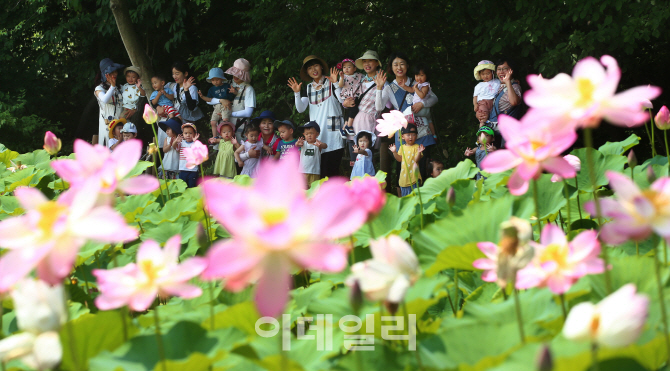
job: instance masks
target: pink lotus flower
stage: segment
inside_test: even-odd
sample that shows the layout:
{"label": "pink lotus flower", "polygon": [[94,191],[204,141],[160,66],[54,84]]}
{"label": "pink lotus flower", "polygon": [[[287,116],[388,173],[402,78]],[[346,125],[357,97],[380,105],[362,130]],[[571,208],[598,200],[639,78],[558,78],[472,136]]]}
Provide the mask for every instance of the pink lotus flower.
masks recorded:
{"label": "pink lotus flower", "polygon": [[398,303],[402,301],[408,288],[414,284],[421,274],[421,270],[417,257],[409,244],[397,235],[391,235],[386,238],[370,241],[370,247],[372,255],[372,259],[354,264],[351,268],[352,273],[346,280],[347,286],[354,286],[356,282],[370,300],[377,301],[383,300],[390,303]]}
{"label": "pink lotus flower", "polygon": [[382,189],[381,185],[375,177],[365,176],[366,177],[356,178],[350,182],[350,191],[351,197],[359,200],[358,204],[368,211],[369,214],[374,215],[378,214],[384,207],[386,200],[386,194]]}
{"label": "pink lotus flower", "polygon": [[660,109],[655,117],[655,123],[656,125],[659,129],[664,131],[669,129],[670,127],[670,112],[666,106],[664,105]]}
{"label": "pink lotus flower", "polygon": [[642,103],[643,107],[649,109],[653,109],[653,105],[651,101],[647,99],[648,100],[643,100]]}
{"label": "pink lotus flower", "polygon": [[510,220],[501,224],[501,237],[498,245],[492,242],[481,242],[477,244],[478,248],[486,255],[486,258],[477,259],[473,262],[473,266],[478,269],[484,270],[482,276],[482,280],[489,282],[497,282],[500,287],[506,287],[508,282],[512,281],[516,281],[517,273],[520,269],[524,268],[533,258],[534,250],[529,246],[529,242],[532,237],[532,229],[530,225],[527,221],[512,216]]}
{"label": "pink lotus flower", "polygon": [[[609,171],[605,174],[609,179],[611,188],[615,191],[616,200],[609,198],[600,199],[600,204],[603,217],[612,218],[611,222],[602,225],[600,236],[603,241],[613,245],[618,245],[630,239],[637,241],[645,240],[654,232],[666,239],[670,237],[670,178],[662,177],[652,183],[649,189],[641,191],[636,184],[623,174]],[[583,206],[591,214],[596,214],[595,205],[592,201]]]}
{"label": "pink lotus flower", "polygon": [[186,166],[188,168],[192,168],[198,166],[204,162],[208,159],[208,150],[207,146],[196,140],[193,143],[191,147],[187,148],[182,148],[187,161]]}
{"label": "pink lotus flower", "polygon": [[157,121],[158,117],[156,113],[149,104],[145,104],[145,110],[144,108],[143,118],[147,124],[151,125]]}
{"label": "pink lotus flower", "polygon": [[649,300],[645,295],[636,294],[636,288],[634,284],[627,284],[595,305],[589,302],[580,303],[574,306],[568,315],[562,331],[565,338],[578,341],[589,341],[596,344],[614,348],[624,347],[635,342],[641,334],[648,312]]}
{"label": "pink lotus flower", "polygon": [[100,145],[93,146],[82,140],[77,139],[74,144],[75,160],[66,159],[53,161],[51,165],[59,176],[71,184],[72,189],[80,189],[87,183],[91,184],[90,190],[103,194],[110,199],[114,192],[118,191],[128,194],[142,194],[152,192],[159,187],[158,179],[149,175],[141,175],[127,179],[127,176],[139,161],[142,149],[142,142],[135,139],[123,142],[112,152]]}
{"label": "pink lotus flower", "polygon": [[71,190],[64,193],[57,201],[50,201],[36,188],[20,187],[13,192],[27,213],[23,215],[6,219],[0,222],[0,245],[10,251],[0,257],[0,292],[5,292],[36,267],[39,278],[53,285],[60,283],[71,272],[80,247],[88,240],[113,243],[124,242],[137,238],[139,231],[126,225],[124,218],[109,206],[95,206],[97,194],[85,188],[78,192]]}
{"label": "pink lotus flower", "polygon": [[502,135],[506,139],[506,148],[489,153],[484,159],[482,165],[483,170],[493,173],[497,173],[516,168],[509,179],[508,187],[512,195],[521,195],[527,192],[530,180],[539,178],[543,170],[556,174],[564,178],[573,178],[576,174],[575,168],[565,159],[560,154],[571,146],[577,138],[575,131],[568,127],[559,127],[553,123],[536,122],[534,117],[527,115],[523,117],[521,122],[509,116],[500,115],[498,126]]}
{"label": "pink lotus flower", "polygon": [[[581,161],[577,156],[571,155],[567,155],[563,157],[575,170],[575,172],[579,172],[581,169]],[[556,182],[564,180],[563,179],[560,175],[556,174],[554,174],[551,179],[552,182]]]}
{"label": "pink lotus flower", "polygon": [[649,119],[649,114],[644,111],[646,102],[655,98],[662,92],[660,88],[653,86],[640,86],[615,94],[620,79],[621,73],[616,60],[612,56],[605,55],[598,61],[592,57],[584,58],[575,65],[572,76],[562,73],[551,79],[545,79],[540,75],[528,75],[528,82],[532,89],[526,92],[524,100],[532,109],[541,111],[543,115],[552,116],[562,120],[570,121],[580,127],[597,127],[603,118],[615,125],[629,127],[638,125]]}
{"label": "pink lotus flower", "polygon": [[553,292],[557,294],[563,294],[581,277],[588,274],[599,274],[605,271],[605,266],[603,260],[597,257],[601,249],[597,237],[597,232],[593,230],[585,231],[577,235],[572,241],[568,242],[564,233],[561,228],[553,224],[547,224],[542,231],[540,243],[530,242],[535,251],[534,257],[530,264],[518,272],[516,288],[523,289],[547,286]]}
{"label": "pink lotus flower", "polygon": [[203,290],[186,282],[202,273],[207,264],[204,258],[193,257],[179,264],[179,256],[181,244],[181,237],[177,235],[172,237],[165,243],[165,248],[161,249],[158,243],[152,240],[147,240],[140,245],[137,254],[137,262],[118,268],[106,270],[97,269],[92,272],[96,276],[101,294],[96,299],[96,306],[102,310],[108,310],[128,305],[133,311],[143,311],[149,308],[156,297],[176,296],[188,299],[200,296]]}
{"label": "pink lotus flower", "polygon": [[[262,316],[274,316],[281,313],[287,301],[292,269],[305,269],[329,272],[339,272],[347,266],[347,247],[333,241],[350,235],[362,226],[368,218],[368,209],[361,207],[359,198],[349,197],[350,189],[343,178],[332,178],[321,185],[311,198],[306,198],[304,178],[299,171],[297,154],[293,154],[279,162],[266,161],[262,164],[263,170],[251,187],[243,187],[233,183],[210,180],[202,184],[206,207],[214,216],[232,235],[231,239],[216,243],[208,253],[207,257],[209,264],[203,275],[204,279],[226,278],[226,288],[237,292],[251,283],[258,281],[254,299]],[[367,183],[375,188],[379,185]]]}
{"label": "pink lotus flower", "polygon": [[62,146],[62,143],[60,139],[56,137],[57,136],[50,131],[47,131],[45,135],[43,148],[47,152],[52,156],[57,154],[60,150]]}
{"label": "pink lotus flower", "polygon": [[393,110],[388,113],[382,114],[383,119],[377,119],[378,124],[376,125],[376,129],[379,133],[379,137],[391,137],[399,130],[407,127],[408,122],[404,114],[397,110]]}

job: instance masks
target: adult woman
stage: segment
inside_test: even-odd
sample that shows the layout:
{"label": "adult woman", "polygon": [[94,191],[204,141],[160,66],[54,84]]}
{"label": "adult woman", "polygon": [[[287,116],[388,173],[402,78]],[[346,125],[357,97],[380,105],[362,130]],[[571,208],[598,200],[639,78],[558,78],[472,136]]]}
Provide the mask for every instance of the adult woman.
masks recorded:
{"label": "adult woman", "polygon": [[295,104],[298,112],[304,112],[309,105],[310,121],[316,121],[322,129],[317,139],[328,145],[321,155],[321,177],[330,177],[340,175],[339,169],[343,151],[343,142],[340,132],[343,122],[342,111],[340,99],[340,89],[337,83],[338,71],[334,68],[330,70],[330,76],[324,76],[323,73],[328,71],[328,67],[324,60],[314,55],[310,55],[304,59],[300,72],[300,77],[305,81],[311,81],[307,86],[307,97],[300,97],[300,91],[302,83],[298,84],[294,77],[290,78],[287,85],[294,91]]}
{"label": "adult woman", "polygon": [[178,61],[173,64],[172,69],[172,76],[175,81],[170,87],[175,93],[174,102],[174,107],[180,114],[182,121],[194,123],[203,117],[203,113],[197,105],[198,101],[198,90],[195,85],[195,77],[190,76],[190,67],[184,62]]}
{"label": "adult woman", "polygon": [[493,108],[489,116],[488,121],[494,124],[494,129],[497,125],[499,114],[505,114],[520,120],[522,113],[522,109],[521,105],[522,101],[522,91],[518,80],[513,77],[513,71],[512,66],[515,64],[508,59],[501,59],[496,64],[496,72],[501,82],[499,90],[494,100]]}
{"label": "adult woman", "polygon": [[123,111],[122,102],[122,95],[117,86],[117,82],[118,70],[124,68],[124,65],[114,63],[110,58],[104,58],[99,65],[100,71],[96,78],[96,87],[94,93],[98,102],[99,108],[99,113],[98,144],[106,146],[108,138],[108,123],[113,120],[120,118]]}
{"label": "adult woman", "polygon": [[[432,145],[436,144],[436,133],[430,131],[430,124],[432,120],[428,109],[436,104],[438,100],[434,93],[429,95],[422,103],[413,104],[413,95],[402,88],[402,86],[413,86],[414,82],[412,78],[407,75],[410,63],[409,59],[403,53],[397,52],[390,56],[387,70],[389,74],[394,74],[395,78],[392,82],[383,87],[377,85],[376,98],[376,106],[384,106],[390,103],[393,109],[410,114],[409,108],[411,108],[418,131],[416,144],[425,146],[424,155],[419,163],[422,179],[427,179],[427,168],[430,151]],[[395,134],[395,142],[396,148],[400,149],[400,132]],[[388,171],[387,167],[383,165],[383,170]]]}
{"label": "adult woman", "polygon": [[[356,135],[361,131],[375,132],[375,128],[377,124],[376,120],[379,116],[384,106],[376,106],[376,97],[374,87],[383,88],[386,81],[386,76],[383,71],[380,71],[381,66],[381,62],[376,51],[368,50],[359,58],[355,62],[356,68],[364,70],[365,75],[362,81],[362,88],[363,92],[358,98],[358,113],[355,117],[353,123],[353,129]],[[349,137],[348,142],[350,157],[350,165],[353,166],[357,156],[353,149],[354,144],[353,137]],[[343,103],[344,107],[354,107],[356,103],[353,98],[348,98]],[[379,148],[380,140],[375,143],[370,145],[374,148]]]}
{"label": "adult woman", "polygon": [[[231,66],[225,73],[233,76],[233,83],[230,88],[235,94],[235,98],[232,103],[231,114],[231,122],[236,126],[236,138],[238,142],[242,142],[242,136],[247,122],[251,117],[256,104],[256,97],[254,88],[250,84],[250,64],[245,58],[240,58],[235,61],[232,68]],[[219,103],[219,99],[213,98],[209,104],[213,105]]]}

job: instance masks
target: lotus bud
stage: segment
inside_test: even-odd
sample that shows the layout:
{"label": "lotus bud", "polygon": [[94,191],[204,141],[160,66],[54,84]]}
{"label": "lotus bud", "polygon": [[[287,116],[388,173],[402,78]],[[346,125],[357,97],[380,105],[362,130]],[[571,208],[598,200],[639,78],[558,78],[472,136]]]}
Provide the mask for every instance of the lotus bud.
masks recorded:
{"label": "lotus bud", "polygon": [[387,309],[391,315],[395,315],[399,307],[399,303],[394,303],[386,301],[385,304],[385,305]]}
{"label": "lotus bud", "polygon": [[145,104],[145,109],[143,114],[143,118],[147,124],[152,124],[156,122],[158,118],[156,113],[151,107],[149,104]]}
{"label": "lotus bud", "polygon": [[43,148],[47,152],[52,156],[57,154],[60,150],[62,146],[62,143],[60,139],[56,137],[57,136],[50,131],[47,131],[45,135]]}
{"label": "lotus bud", "polygon": [[627,157],[628,159],[628,164],[630,168],[633,168],[637,166],[638,165],[638,161],[635,154],[633,150],[631,149]]}
{"label": "lotus bud", "polygon": [[544,345],[540,351],[538,355],[537,362],[537,371],[553,371],[553,361],[551,353],[549,346]]}
{"label": "lotus bud", "polygon": [[153,142],[149,144],[149,146],[148,153],[152,155],[158,152],[158,150],[155,144]]}
{"label": "lotus bud", "polygon": [[658,129],[662,130],[666,130],[670,128],[670,112],[666,106],[663,106],[658,112],[656,116],[655,117],[655,123]]}
{"label": "lotus bud", "polygon": [[350,297],[350,302],[353,309],[355,313],[359,313],[363,303],[363,294],[359,284],[358,280],[356,280],[351,288]]}
{"label": "lotus bud", "polygon": [[456,199],[455,190],[454,191],[453,187],[450,187],[446,195],[446,200],[450,208],[454,206],[455,204]]}
{"label": "lotus bud", "polygon": [[651,184],[657,180],[657,177],[652,167],[653,166],[648,166],[647,169],[647,179],[650,184]]}

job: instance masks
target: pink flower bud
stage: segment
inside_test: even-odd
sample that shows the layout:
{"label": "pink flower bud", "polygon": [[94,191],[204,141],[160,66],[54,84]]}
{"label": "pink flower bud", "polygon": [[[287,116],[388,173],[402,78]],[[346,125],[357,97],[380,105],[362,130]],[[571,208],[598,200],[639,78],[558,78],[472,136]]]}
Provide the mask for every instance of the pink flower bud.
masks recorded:
{"label": "pink flower bud", "polygon": [[450,207],[453,207],[455,204],[456,198],[455,189],[454,191],[453,187],[450,187],[446,195],[446,200]]}
{"label": "pink flower bud", "polygon": [[386,201],[386,194],[382,189],[377,179],[373,177],[366,177],[354,179],[351,183],[351,195],[358,200],[357,204],[366,209],[371,216],[378,214],[384,206]]}
{"label": "pink flower bud", "polygon": [[655,117],[655,123],[657,127],[661,130],[666,130],[670,128],[670,112],[666,106],[663,106],[658,112],[656,116]]}
{"label": "pink flower bud", "polygon": [[145,110],[144,108],[143,118],[147,124],[152,124],[156,122],[158,118],[156,113],[151,107],[149,104],[145,104]]}
{"label": "pink flower bud", "polygon": [[60,150],[62,146],[62,143],[60,139],[56,137],[57,136],[50,131],[47,131],[45,135],[43,148],[51,155],[56,155]]}
{"label": "pink flower bud", "polygon": [[627,157],[628,164],[630,168],[633,168],[638,165],[638,161],[636,156],[633,150],[631,149]]}

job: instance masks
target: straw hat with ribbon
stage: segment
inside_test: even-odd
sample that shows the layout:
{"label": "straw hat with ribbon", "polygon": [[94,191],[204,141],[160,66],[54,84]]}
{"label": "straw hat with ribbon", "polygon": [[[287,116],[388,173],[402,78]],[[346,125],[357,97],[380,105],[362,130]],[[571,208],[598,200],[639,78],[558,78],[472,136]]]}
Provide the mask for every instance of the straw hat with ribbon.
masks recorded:
{"label": "straw hat with ribbon", "polygon": [[328,66],[326,62],[322,59],[314,55],[310,55],[304,58],[302,66],[300,70],[300,77],[305,81],[309,81],[314,79],[308,75],[307,71],[306,64],[311,61],[316,60],[318,61],[322,68],[322,75],[327,75],[329,70],[328,71]]}

